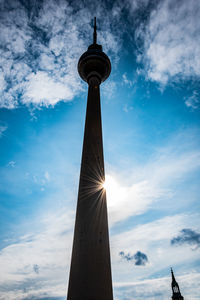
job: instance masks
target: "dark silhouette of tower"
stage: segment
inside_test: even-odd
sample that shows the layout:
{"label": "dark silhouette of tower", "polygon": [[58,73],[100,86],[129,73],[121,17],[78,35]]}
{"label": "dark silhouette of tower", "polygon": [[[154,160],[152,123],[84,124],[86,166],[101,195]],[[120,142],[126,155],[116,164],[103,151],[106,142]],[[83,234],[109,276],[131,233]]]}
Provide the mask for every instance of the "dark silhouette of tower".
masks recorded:
{"label": "dark silhouette of tower", "polygon": [[67,300],[113,300],[111,269],[108,226],[107,212],[106,195],[103,185],[105,179],[104,168],[101,116],[100,99],[100,84],[107,79],[111,71],[111,66],[109,58],[102,50],[102,46],[97,44],[96,23],[95,17],[94,24],[93,44],[89,46],[87,51],[80,57],[78,64],[78,71],[82,79],[89,84],[88,95],[84,137],[82,157],[78,197],[74,235],[70,273]]}
{"label": "dark silhouette of tower", "polygon": [[172,268],[171,269],[172,281],[171,285],[172,289],[172,300],[184,300],[184,298],[181,294],[178,283],[176,282],[174,274]]}

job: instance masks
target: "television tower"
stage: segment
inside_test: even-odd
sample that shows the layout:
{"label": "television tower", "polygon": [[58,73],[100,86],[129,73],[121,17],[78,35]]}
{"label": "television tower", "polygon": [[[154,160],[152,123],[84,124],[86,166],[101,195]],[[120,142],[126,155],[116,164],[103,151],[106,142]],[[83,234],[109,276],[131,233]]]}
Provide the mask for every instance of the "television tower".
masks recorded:
{"label": "television tower", "polygon": [[67,300],[113,300],[110,254],[107,211],[106,194],[103,184],[105,179],[103,150],[101,117],[100,96],[100,84],[107,79],[111,71],[111,64],[109,58],[102,50],[102,46],[97,44],[96,21],[95,17],[94,22],[93,44],[89,46],[87,51],[80,57],[78,64],[78,71],[81,78],[88,83],[88,92],[87,107],[81,166],[79,188],[76,216],[73,245],[68,290]]}

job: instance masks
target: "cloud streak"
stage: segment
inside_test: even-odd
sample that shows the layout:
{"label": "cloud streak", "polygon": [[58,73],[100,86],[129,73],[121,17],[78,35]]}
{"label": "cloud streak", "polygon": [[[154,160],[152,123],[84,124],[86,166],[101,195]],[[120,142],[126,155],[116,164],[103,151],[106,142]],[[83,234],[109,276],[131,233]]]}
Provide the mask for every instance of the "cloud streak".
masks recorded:
{"label": "cloud streak", "polygon": [[66,292],[68,275],[72,241],[72,229],[74,218],[74,214],[71,210],[67,212],[56,212],[52,214],[48,214],[37,222],[40,227],[39,233],[37,230],[33,230],[25,235],[18,238],[14,241],[10,241],[9,245],[0,250],[0,260],[1,270],[4,276],[0,278],[0,291],[2,299],[14,300],[29,299],[39,299],[47,297],[66,297]]}
{"label": "cloud streak", "polygon": [[[115,295],[117,299],[125,299],[129,300],[133,299],[133,294],[135,299],[139,300],[143,298],[150,300],[160,299],[164,300],[168,300],[171,296],[171,292],[170,283],[171,279],[169,275],[168,277],[157,278],[146,280],[127,282],[120,283],[114,282]],[[184,275],[177,277],[177,279],[180,285],[182,294],[186,297],[192,299],[198,299],[200,291],[199,285],[200,273],[189,273],[191,274]]]}
{"label": "cloud streak", "polygon": [[3,135],[4,137],[4,132],[6,131],[8,127],[5,125],[0,125],[0,139]]}
{"label": "cloud streak", "polygon": [[[169,206],[170,201],[175,208],[174,199],[177,189],[178,184],[183,180],[185,180],[200,168],[200,153],[194,141],[190,132],[180,132],[170,138],[166,144],[156,150],[154,154],[146,164],[141,166],[129,166],[129,170],[125,172],[125,174],[129,173],[129,178],[125,180],[123,175],[119,179],[119,174],[111,173],[106,176],[107,186],[107,195],[109,212],[110,224],[112,226],[117,223],[125,220],[134,215],[141,215],[159,203],[160,207],[165,206],[165,198]],[[176,201],[176,206],[180,205],[180,201]],[[175,181],[177,185],[174,187]]]}

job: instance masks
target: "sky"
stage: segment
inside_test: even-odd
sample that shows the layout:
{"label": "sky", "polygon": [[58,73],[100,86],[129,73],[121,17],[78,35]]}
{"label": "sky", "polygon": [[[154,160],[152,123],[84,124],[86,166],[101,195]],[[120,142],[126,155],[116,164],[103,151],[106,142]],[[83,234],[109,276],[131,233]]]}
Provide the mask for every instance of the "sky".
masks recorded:
{"label": "sky", "polygon": [[87,84],[80,79],[77,70],[77,63],[80,56],[92,42],[92,19],[97,16],[98,40],[111,60],[112,70],[110,77],[101,86],[102,117],[111,256],[114,300],[144,299],[153,300],[166,300],[172,297],[170,267],[172,267],[185,300],[200,300],[200,255],[200,212],[199,208],[200,142],[200,2],[196,0],[131,0],[117,1],[15,0],[0,1],[0,183],[0,300],[66,300],[78,188],[87,94]]}

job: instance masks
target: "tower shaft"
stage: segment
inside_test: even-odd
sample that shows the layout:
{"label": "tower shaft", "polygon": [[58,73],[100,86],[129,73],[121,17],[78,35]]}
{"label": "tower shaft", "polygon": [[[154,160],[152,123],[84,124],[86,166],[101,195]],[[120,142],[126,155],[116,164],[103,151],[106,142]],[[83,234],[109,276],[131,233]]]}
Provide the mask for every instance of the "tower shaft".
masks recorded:
{"label": "tower shaft", "polygon": [[86,117],[82,157],[77,208],[72,255],[69,283],[67,300],[113,300],[110,256],[107,211],[106,194],[102,186],[104,179],[104,166],[103,149],[102,134],[101,115],[99,82],[95,80],[90,80],[88,94]]}

